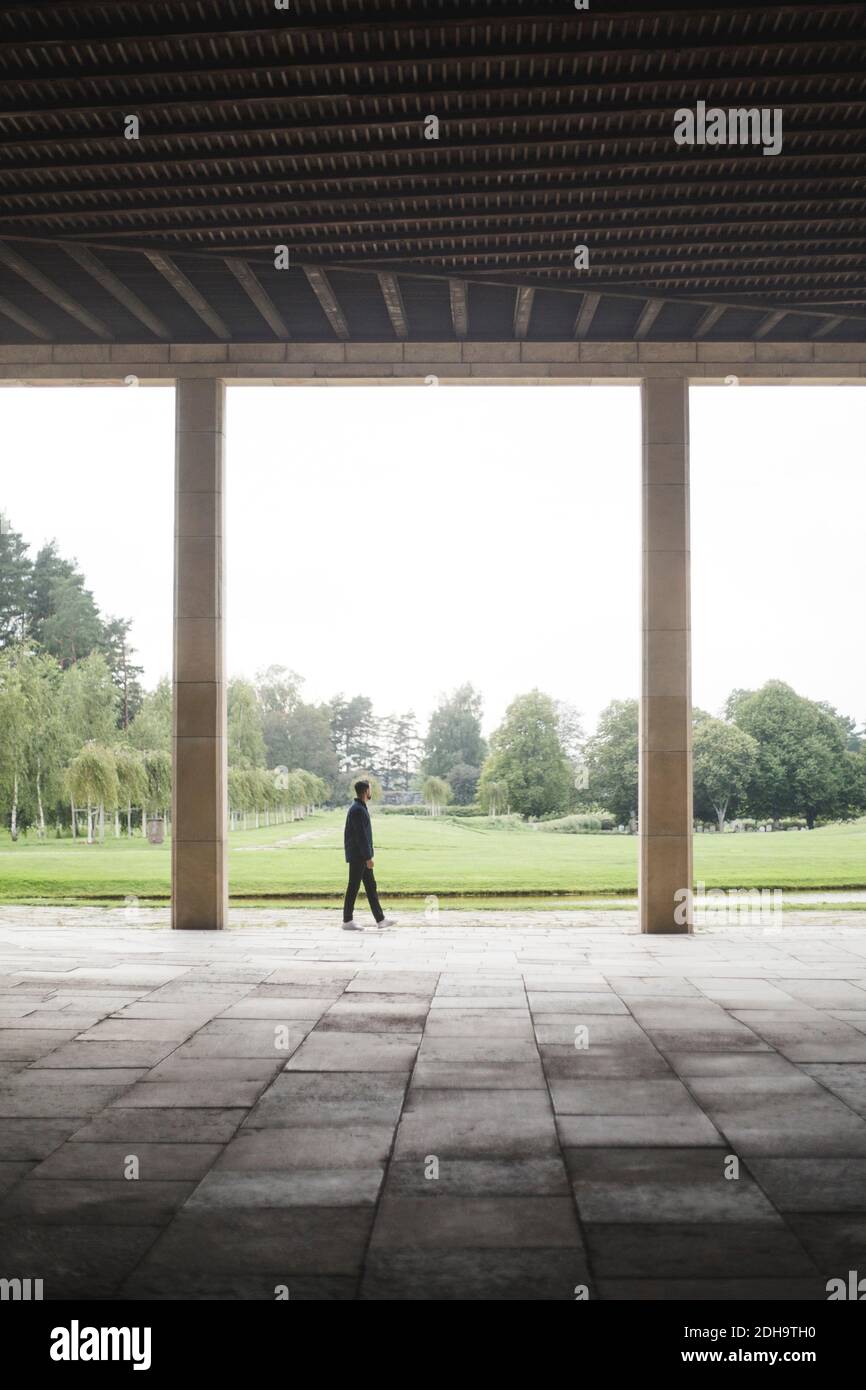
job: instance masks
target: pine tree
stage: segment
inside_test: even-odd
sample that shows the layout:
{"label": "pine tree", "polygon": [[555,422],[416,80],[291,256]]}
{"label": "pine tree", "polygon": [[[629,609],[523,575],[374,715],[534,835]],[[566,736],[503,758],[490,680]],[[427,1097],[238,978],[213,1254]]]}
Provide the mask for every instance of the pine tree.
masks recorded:
{"label": "pine tree", "polygon": [[12,529],[4,515],[0,513],[0,650],[22,640],[27,634],[29,603],[33,580],[33,567],[28,554],[28,548],[21,535]]}

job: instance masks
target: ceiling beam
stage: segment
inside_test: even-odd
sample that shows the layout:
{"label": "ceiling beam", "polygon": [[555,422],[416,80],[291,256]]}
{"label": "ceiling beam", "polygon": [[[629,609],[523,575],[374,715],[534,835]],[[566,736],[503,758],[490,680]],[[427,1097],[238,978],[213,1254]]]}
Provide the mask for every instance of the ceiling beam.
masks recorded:
{"label": "ceiling beam", "polygon": [[160,252],[146,251],[146,256],[153,266],[168,282],[175,291],[207,326],[216,337],[224,341],[230,340],[232,336],[230,329],[191,282],[171,257]]}
{"label": "ceiling beam", "polygon": [[279,339],[289,339],[291,335],[286,322],[254,271],[245,260],[234,257],[224,257],[224,263],[235,277],[268,325]]}
{"label": "ceiling beam", "polygon": [[[594,121],[600,116],[610,120],[624,115],[640,119],[656,116],[671,118],[672,106],[670,100],[612,102],[607,100],[579,105],[546,103],[516,106],[509,104],[472,106],[466,102],[467,92],[460,90],[462,105],[453,111],[442,111],[439,116],[451,136],[462,125],[482,126],[506,121],[511,125],[542,121]],[[98,141],[101,146],[116,144],[120,156],[115,160],[86,160],[80,164],[65,156],[52,164],[50,155],[32,164],[20,164],[22,171],[61,171],[71,167],[115,167],[129,162],[129,145],[116,121],[110,127],[69,133],[12,133],[2,141],[4,154],[14,149],[64,151]],[[302,129],[305,137],[321,137],[333,133],[354,139],[361,134],[370,137],[378,150],[384,137],[423,127],[425,117],[424,102],[418,99],[419,110],[364,120],[346,114],[326,120],[318,118],[303,119]],[[275,132],[274,120],[213,121],[211,106],[208,101],[209,124],[191,123],[173,127],[147,126],[148,137],[164,141],[218,140],[260,135],[272,140]],[[828,113],[866,107],[866,95],[855,94],[823,100],[812,95],[798,100],[785,97],[785,112],[809,110]],[[741,99],[733,95],[729,98],[715,97],[713,104],[722,105]],[[298,101],[297,94],[287,98],[274,93],[273,101]],[[846,128],[838,119],[828,124],[831,131]],[[555,131],[549,138],[552,144],[561,138]],[[231,107],[246,104],[240,97]],[[526,137],[515,138],[515,143],[523,143]]]}
{"label": "ceiling beam", "polygon": [[304,270],[311,287],[337,338],[345,341],[351,337],[346,320],[335,295],[326,271],[320,268],[304,266]]}
{"label": "ceiling beam", "polygon": [[111,331],[101,320],[86,309],[66,291],[4,243],[0,241],[0,262],[20,276],[53,303],[84,326],[97,337],[110,342],[114,336]]}
{"label": "ceiling beam", "polygon": [[525,339],[527,335],[532,312],[533,304],[536,292],[534,288],[522,287],[517,289],[515,302],[513,324],[513,331],[515,339]]}
{"label": "ceiling beam", "polygon": [[[518,218],[499,226],[443,232],[421,226],[405,233],[381,232],[364,219],[347,228],[346,234],[324,235],[312,226],[306,233],[286,219],[253,223],[237,221],[227,225],[224,232],[243,239],[233,243],[221,242],[201,248],[204,252],[264,253],[274,236],[291,233],[297,254],[333,252],[351,259],[386,265],[418,256],[437,261],[482,256],[489,259],[504,242],[503,254],[510,259],[562,254],[566,261],[572,254],[574,216],[591,217],[592,212],[561,214],[553,210],[544,228],[526,227]],[[830,248],[810,252],[810,257],[837,256],[860,257],[866,237],[866,217],[823,218],[824,226],[813,231],[807,214],[755,236],[754,230],[764,228],[763,218],[707,223],[652,223],[652,207],[647,207],[643,223],[593,223],[595,255],[636,251],[639,255],[662,251],[667,253],[658,264],[672,265],[698,256],[701,251],[716,251],[715,259],[728,258],[745,264],[745,257],[728,253],[762,251],[761,260],[784,246],[787,260],[796,247]],[[214,229],[211,220],[160,226],[158,222],[126,231],[92,228],[67,235],[63,242],[119,250],[135,249],[152,239],[205,236]],[[2,233],[9,241],[44,241],[15,225],[5,225]],[[377,250],[371,254],[351,248],[375,242]],[[671,255],[673,237],[679,238],[679,255]],[[512,245],[519,233],[519,246]]]}
{"label": "ceiling beam", "polygon": [[[27,49],[60,49],[75,43],[95,48],[119,43],[213,41],[215,31],[196,21],[166,25],[161,16],[151,23],[139,18],[134,25],[103,23],[90,31],[79,23],[65,28],[54,22],[45,38],[41,35],[0,39],[0,51]],[[219,24],[218,37],[243,38],[321,37],[321,27],[287,14],[278,26],[270,15],[257,22],[225,16]],[[529,11],[519,5],[505,4],[478,16],[462,17],[456,14],[447,18],[448,28],[501,24],[517,21],[524,23],[549,23],[550,11]],[[733,6],[723,12],[723,17],[755,17],[756,13],[772,17],[801,14],[808,6],[801,0],[799,4],[767,3]],[[395,31],[441,27],[441,21],[425,6],[402,4],[399,18],[391,22]],[[614,3],[593,0],[591,18],[615,17],[622,23],[639,19],[624,0]],[[653,11],[653,18],[680,20],[706,16],[707,5],[661,6]],[[65,14],[93,8],[92,0],[40,0],[40,8]],[[340,33],[354,37],[381,36],[381,25],[369,20],[340,24]],[[27,20],[34,6],[30,3],[9,3],[3,7],[10,18],[17,13]],[[849,13],[851,4],[823,4],[822,13]],[[156,6],[157,0],[144,0],[136,7],[138,11]]]}
{"label": "ceiling beam", "polygon": [[788,310],[775,310],[767,315],[758,325],[752,335],[753,339],[757,340],[762,339],[768,335],[788,314]]}
{"label": "ceiling beam", "polygon": [[634,338],[638,341],[645,339],[663,308],[665,303],[663,299],[651,299],[647,300],[641,313],[634,331]]}
{"label": "ceiling beam", "polygon": [[[547,179],[539,188],[507,190],[525,194],[644,193],[658,188],[662,173],[665,188],[682,188],[699,199],[703,190],[716,191],[725,187],[741,191],[770,183],[775,192],[791,184],[798,190],[793,201],[827,198],[825,177],[811,169],[804,171],[777,167],[782,155],[774,157],[771,179],[764,163],[750,160],[745,168],[739,162],[737,175],[714,172],[701,178],[706,166],[725,159],[705,151],[702,160],[678,157],[675,165],[668,161],[642,161],[636,166],[643,181],[623,180],[621,163],[588,163],[581,165],[581,173],[619,176],[616,185],[604,180],[574,181],[574,159],[493,167],[488,163],[442,170],[424,169],[352,172],[351,183],[400,183],[399,190],[345,195],[345,175],[316,173],[305,180],[308,184],[336,183],[337,194],[317,191],[289,200],[292,205],[301,206],[337,203],[344,207],[423,201],[437,203],[443,191],[464,197],[489,197],[501,194],[501,173]],[[212,190],[235,186],[239,182],[260,186],[272,183],[286,154],[227,156],[223,153],[212,162],[254,162],[260,172],[262,164],[278,166],[242,179],[234,170],[219,180],[186,178],[181,168],[180,182],[172,183],[161,160],[139,161],[135,167],[153,169],[152,179],[128,186],[130,191]],[[68,191],[74,194],[109,194],[118,192],[117,178],[71,186]],[[856,158],[862,162],[863,150],[836,154],[814,154],[815,161]],[[15,195],[39,197],[41,189],[28,186],[10,190]],[[0,177],[15,177],[20,167],[0,164]],[[696,173],[674,177],[668,171],[690,165]],[[422,188],[407,191],[402,187],[406,180],[415,180]],[[573,176],[570,181],[548,181],[559,173]],[[819,185],[807,193],[798,192],[804,185]],[[813,157],[805,155],[789,156],[794,162]],[[448,180],[445,190],[436,187],[441,180]],[[487,181],[481,185],[468,182],[474,178]],[[42,168],[35,165],[31,173],[42,174]],[[196,157],[185,165],[203,163]],[[851,179],[862,176],[851,170]]]}
{"label": "ceiling beam", "polygon": [[[206,105],[209,111],[246,106],[324,102],[414,98],[426,103],[441,97],[456,96],[464,103],[476,96],[487,97],[491,94],[536,95],[541,91],[570,93],[586,90],[598,92],[597,74],[562,73],[553,65],[553,75],[537,74],[530,81],[512,76],[486,76],[479,82],[449,78],[439,82],[423,82],[419,76],[408,82],[383,81],[354,88],[337,87],[332,83],[302,90],[256,92],[240,87],[228,92],[209,92],[205,95],[174,93],[169,103],[164,97],[136,99],[135,109],[140,115],[151,110],[163,114],[168,104],[173,110]],[[688,89],[693,89],[695,97],[703,95],[717,105],[736,105],[738,99],[721,96],[718,89],[725,85],[746,82],[758,85],[768,105],[772,103],[774,83],[810,83],[810,72],[792,63],[759,65],[748,62],[726,66],[720,74],[716,63],[703,72],[693,70],[676,78],[677,91],[688,105]],[[98,112],[126,114],[130,105],[122,99],[94,99],[76,104],[39,102],[37,106],[0,109],[0,119],[82,114],[91,116]],[[604,89],[612,104],[617,90],[632,94],[645,88],[656,89],[660,80],[654,69],[645,75],[631,71],[624,77],[606,73]],[[863,68],[849,60],[841,64],[828,64],[824,70],[829,77],[841,79],[862,79]]]}
{"label": "ceiling beam", "polygon": [[382,272],[377,275],[379,283],[390,320],[397,339],[408,339],[408,320],[398,279],[395,274],[388,272]]}
{"label": "ceiling beam", "polygon": [[580,339],[586,338],[600,303],[601,294],[593,292],[585,292],[581,304],[575,323],[574,334],[575,338]]}
{"label": "ceiling beam", "polygon": [[52,335],[49,330],[31,316],[19,308],[4,297],[0,295],[0,313],[23,328],[35,337],[44,341],[52,341]]}
{"label": "ceiling beam", "polygon": [[58,243],[68,256],[84,269],[110,294],[157,337],[166,340],[171,338],[171,329],[154,313],[101,261],[86,248],[73,243]]}
{"label": "ceiling beam", "polygon": [[[537,62],[559,63],[565,60],[640,60],[654,54],[667,56],[671,49],[671,35],[660,30],[638,42],[630,36],[617,43],[607,36],[565,35],[557,42],[545,41],[531,45],[512,36],[496,43],[489,38],[489,25],[475,19],[475,26],[486,31],[482,48],[476,43],[453,44],[446,41],[421,49],[411,42],[400,52],[393,47],[328,53],[307,49],[302,57],[281,52],[266,55],[259,46],[246,61],[224,61],[215,56],[207,62],[207,77],[249,77],[253,74],[274,75],[333,74],[342,81],[347,70],[376,68],[390,70],[423,64]],[[69,85],[77,80],[89,86],[95,82],[124,83],[145,78],[153,80],[189,79],[190,61],[134,62],[128,65],[88,63],[77,79],[67,62],[36,74],[31,66],[25,76],[3,74],[6,87]],[[706,54],[716,59],[721,47],[729,54],[748,53],[758,48],[763,55],[790,51],[808,54],[810,48],[828,43],[828,34],[817,28],[811,33],[805,17],[821,19],[820,10],[810,17],[807,9],[796,35],[738,33],[680,40],[691,57]],[[837,46],[845,46],[847,62],[866,41],[857,33],[834,36]],[[449,24],[434,21],[424,26],[440,34]],[[400,21],[389,22],[388,34],[399,31]],[[352,25],[331,28],[330,33],[340,35]],[[171,93],[165,92],[165,105],[171,105]],[[848,13],[855,14],[856,7],[848,6]]]}
{"label": "ceiling beam", "polygon": [[[337,206],[339,210],[313,217],[280,218],[279,225],[296,232],[345,227],[350,231],[376,231],[383,221],[406,228],[418,227],[425,236],[431,228],[468,223],[505,223],[511,230],[542,222],[547,226],[585,214],[587,205],[563,203],[563,195],[576,196],[611,190],[610,185],[565,189],[557,187],[477,191],[460,195],[459,210],[406,213],[406,205],[429,202],[441,207],[441,195],[387,195],[377,198],[230,198],[212,196],[245,184],[261,188],[262,180],[226,180],[181,186],[185,189],[201,189],[203,196],[182,202],[148,203],[146,194],[173,192],[173,185],[137,185],[122,192],[141,196],[138,201],[105,205],[103,194],[120,190],[73,187],[63,189],[67,203],[38,207],[39,199],[55,195],[56,189],[4,189],[0,224],[27,221],[43,224],[58,222],[76,239],[87,239],[89,231],[72,231],[76,220],[111,221],[130,215],[173,215],[206,211],[216,202],[233,212],[248,209],[264,212]],[[735,229],[754,225],[783,228],[789,226],[836,227],[839,222],[866,224],[866,193],[805,193],[795,197],[721,198],[714,183],[716,217],[694,217],[692,201],[651,202],[645,198],[593,204],[593,217],[616,217],[616,221],[593,223],[593,234],[635,229],[622,217],[637,213],[641,230],[664,231]],[[820,205],[820,214],[770,215],[767,210],[791,208]],[[69,207],[68,198],[100,197],[99,206]],[[554,194],[557,205],[537,211],[538,198]],[[674,220],[647,222],[647,217],[661,217],[685,213]],[[492,203],[470,206],[473,199],[492,199]],[[26,204],[23,210],[9,210],[17,200]],[[743,217],[743,210],[760,209],[759,213]],[[93,236],[110,235],[104,231],[93,229]],[[852,210],[841,209],[842,204],[855,204]],[[700,185],[692,185],[700,198]],[[348,211],[358,205],[354,217]]]}
{"label": "ceiling beam", "polygon": [[[596,281],[582,287],[577,286],[572,278],[536,280],[520,269],[467,269],[458,280],[452,270],[406,261],[399,264],[400,279],[448,280],[464,286],[470,283],[493,284],[512,290],[522,287],[547,289],[562,294],[584,295],[590,292],[616,299],[662,298],[667,301],[707,308],[716,305],[726,309],[746,309],[773,312],[781,306],[784,311],[824,320],[829,314],[859,321],[866,317],[866,298],[839,285],[829,288],[806,285],[787,287],[787,295],[806,294],[823,296],[819,301],[788,301],[781,305],[771,297],[780,293],[780,287],[772,286],[762,291],[706,289],[701,293],[687,280],[672,279],[662,284],[632,283],[621,280]],[[306,261],[307,268],[379,274],[376,265]],[[206,249],[193,251],[166,247],[161,249],[165,255],[180,255],[194,264],[207,265],[213,261],[213,252]],[[266,261],[260,248],[248,248],[264,268],[272,263],[270,253]],[[56,245],[53,239],[34,238],[17,238],[38,244]],[[125,248],[147,256],[152,247]],[[835,293],[845,298],[828,299]],[[91,242],[98,250],[102,244]]]}
{"label": "ceiling beam", "polygon": [[451,278],[448,283],[452,321],[455,337],[459,339],[467,338],[469,329],[468,294],[467,284],[463,281]]}
{"label": "ceiling beam", "polygon": [[[636,147],[651,147],[649,154],[665,151],[664,167],[721,160],[730,164],[728,146],[676,147],[672,144],[673,121],[649,132],[644,128],[612,132],[563,131],[453,138],[440,142],[424,142],[419,130],[419,138],[394,140],[385,145],[374,139],[365,145],[337,143],[286,144],[282,150],[258,149],[242,153],[234,148],[197,149],[190,142],[184,151],[149,159],[141,154],[130,155],[129,145],[114,158],[94,157],[79,160],[63,159],[57,163],[41,160],[29,165],[7,163],[0,167],[0,172],[41,174],[88,170],[128,170],[135,167],[158,167],[162,169],[212,163],[236,165],[267,160],[291,160],[295,165],[312,162],[318,170],[325,155],[331,161],[348,161],[353,169],[360,156],[410,157],[415,164],[440,161],[444,151],[452,156],[473,153],[488,155],[492,152],[513,153],[514,149],[548,151],[552,148],[579,147],[581,151],[597,147],[608,151],[624,145],[631,155],[629,164],[648,167],[649,157],[638,158],[630,152]],[[786,126],[784,150],[772,157],[774,167],[792,159],[818,159],[822,153],[811,148],[805,153],[790,150],[791,143],[803,139],[832,141],[840,134],[851,134],[851,120],[818,120],[810,126]],[[741,147],[738,159],[753,164],[763,160],[763,150],[756,147]],[[822,156],[838,160],[846,154],[863,155],[862,147],[851,151],[833,149]],[[314,180],[345,178],[345,173],[312,174]],[[407,172],[376,169],[377,180]],[[590,169],[602,167],[582,162],[582,167]],[[622,170],[621,161],[610,168]],[[409,172],[418,177],[418,169]]]}
{"label": "ceiling beam", "polygon": [[812,339],[820,339],[835,331],[847,321],[840,315],[835,315],[827,318],[824,323],[819,326],[811,336]]}
{"label": "ceiling beam", "polygon": [[693,329],[692,337],[696,339],[703,338],[724,315],[727,311],[726,307],[721,305],[713,305],[707,309]]}

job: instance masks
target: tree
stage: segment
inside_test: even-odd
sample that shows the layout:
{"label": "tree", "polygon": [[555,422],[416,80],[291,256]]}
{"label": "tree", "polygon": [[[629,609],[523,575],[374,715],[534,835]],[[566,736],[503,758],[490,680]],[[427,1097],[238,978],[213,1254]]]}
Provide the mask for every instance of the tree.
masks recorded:
{"label": "tree", "polygon": [[709,717],[700,717],[695,727],[693,737],[693,776],[696,813],[704,820],[710,811],[716,816],[720,833],[724,831],[725,820],[728,813],[736,810],[745,797],[757,763],[758,749],[757,741],[734,725]]}
{"label": "tree", "polygon": [[32,707],[35,681],[34,666],[36,656],[32,649],[23,643],[0,653],[0,775],[4,802],[9,808],[9,821],[11,836],[14,842],[18,837],[18,816],[21,793],[27,771],[32,744]]}
{"label": "tree", "polygon": [[42,648],[56,657],[66,667],[102,648],[105,637],[104,625],[91,591],[86,588],[84,577],[75,564],[60,557],[57,552],[56,543],[52,542],[40,549],[33,565],[29,630],[32,637]]}
{"label": "tree", "polygon": [[547,695],[535,689],[517,698],[509,705],[504,721],[491,738],[490,753],[482,771],[482,782],[503,782],[508,789],[508,803],[524,817],[565,813],[571,807],[574,793],[572,770],[559,740],[557,712],[554,701]]}
{"label": "tree", "polygon": [[508,809],[508,788],[505,782],[499,781],[492,777],[486,777],[483,771],[479,782],[478,791],[479,801],[483,810],[487,812],[490,817],[494,819]]}
{"label": "tree", "polygon": [[246,829],[247,812],[251,809],[254,798],[254,791],[252,786],[248,769],[229,767],[227,781],[228,795],[228,804],[232,822],[232,828],[235,828],[235,820],[238,815],[243,815],[243,828]]}
{"label": "tree", "polygon": [[418,766],[421,757],[422,743],[418,730],[417,721],[414,711],[410,710],[402,714],[393,716],[391,730],[391,767],[394,785],[404,792],[408,792],[412,775]]}
{"label": "tree", "polygon": [[142,807],[142,833],[146,834],[146,819],[144,807],[148,794],[148,778],[143,754],[137,749],[121,743],[115,749],[115,762],[118,780],[119,803],[126,806],[127,818],[127,837],[131,837],[132,806]]}
{"label": "tree", "polygon": [[851,802],[856,799],[856,754],[849,749],[850,723],[829,706],[800,696],[784,682],[772,680],[756,691],[736,691],[729,697],[728,710],[737,727],[758,741],[757,759],[747,798],[753,815],[774,817],[804,815],[810,830],[819,818],[841,819],[862,809]]}
{"label": "tree", "polygon": [[62,678],[60,667],[54,658],[42,652],[33,656],[33,675],[30,705],[30,751],[28,760],[35,798],[37,833],[41,840],[46,836],[45,800],[56,802],[62,794],[63,769],[71,753],[71,743],[64,719],[60,698]]}
{"label": "tree", "polygon": [[236,678],[229,682],[227,695],[228,713],[228,760],[232,766],[240,768],[264,767],[266,763],[266,748],[262,730],[261,712],[254,687],[247,681]]}
{"label": "tree", "polygon": [[278,665],[272,665],[256,674],[255,687],[257,697],[264,713],[290,714],[300,700],[300,689],[304,682],[302,677],[285,667]]}
{"label": "tree", "polygon": [[173,712],[173,698],[171,681],[166,677],[162,677],[154,690],[145,695],[128,731],[128,739],[130,746],[142,752],[149,750],[161,750],[170,753],[172,742]]}
{"label": "tree", "polygon": [[452,799],[452,789],[447,781],[435,776],[426,776],[422,786],[422,796],[424,801],[430,808],[431,815],[435,817],[441,814],[442,807]]}
{"label": "tree", "polygon": [[289,712],[266,711],[263,716],[263,733],[268,766],[303,767],[332,784],[336,781],[339,772],[338,759],[331,740],[331,734],[327,707],[298,701]]}
{"label": "tree", "polygon": [[32,564],[29,558],[28,549],[20,534],[12,530],[4,515],[0,512],[0,649],[16,644],[27,636],[30,596],[32,585]]}
{"label": "tree", "polygon": [[588,778],[588,789],[583,798],[609,811],[620,823],[635,823],[638,812],[639,729],[639,707],[637,699],[613,700],[600,714],[596,731],[587,741],[584,754]]}
{"label": "tree", "polygon": [[468,682],[453,691],[449,697],[442,698],[431,716],[424,746],[423,773],[444,778],[450,769],[460,764],[481,767],[488,751],[481,733],[482,697]]}
{"label": "tree", "polygon": [[87,844],[94,844],[93,825],[93,811],[96,806],[99,815],[100,841],[104,840],[104,813],[106,808],[112,809],[117,805],[118,793],[118,778],[112,749],[90,741],[81,750],[71,762],[67,771],[67,785],[70,796],[76,804],[86,804],[88,829]]}
{"label": "tree", "polygon": [[111,671],[113,680],[118,692],[118,721],[120,729],[127,730],[142,704],[143,691],[139,681],[144,669],[132,661],[133,651],[129,641],[130,620],[112,618],[105,622],[101,646]]}
{"label": "tree", "polygon": [[348,701],[339,693],[330,701],[329,714],[332,742],[338,757],[340,771],[349,772],[353,766],[364,765],[374,766],[376,762],[377,729],[371,700],[367,696],[357,695]]}
{"label": "tree", "polygon": [[453,793],[454,801],[460,805],[470,805],[475,799],[481,772],[481,768],[459,763],[449,771],[446,779]]}
{"label": "tree", "polygon": [[172,790],[172,759],[170,754],[163,750],[149,750],[144,752],[143,758],[146,781],[146,791],[143,801],[143,831],[146,831],[146,821],[149,814],[158,815],[167,811],[171,800]]}
{"label": "tree", "polygon": [[556,701],[558,735],[564,753],[575,770],[582,762],[585,737],[581,716],[576,707],[565,701]]}
{"label": "tree", "polygon": [[94,652],[65,669],[61,689],[61,701],[75,747],[80,748],[86,741],[93,741],[101,745],[110,745],[116,736],[118,696],[107,661],[101,653]]}

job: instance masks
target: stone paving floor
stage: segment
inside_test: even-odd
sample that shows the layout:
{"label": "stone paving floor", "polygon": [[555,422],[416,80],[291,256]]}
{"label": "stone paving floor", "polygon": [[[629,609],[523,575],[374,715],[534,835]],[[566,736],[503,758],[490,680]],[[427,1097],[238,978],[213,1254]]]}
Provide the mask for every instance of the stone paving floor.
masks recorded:
{"label": "stone paving floor", "polygon": [[824,1299],[827,1279],[866,1272],[866,920],[861,913],[785,913],[782,929],[727,927],[676,937],[641,937],[631,912],[442,912],[435,925],[411,918],[388,932],[342,933],[332,911],[237,911],[224,933],[171,933],[163,910],[3,908],[0,916],[0,1276],[44,1279],[45,1297],[271,1299],[282,1286],[292,1299],[573,1299],[579,1285],[600,1299]]}

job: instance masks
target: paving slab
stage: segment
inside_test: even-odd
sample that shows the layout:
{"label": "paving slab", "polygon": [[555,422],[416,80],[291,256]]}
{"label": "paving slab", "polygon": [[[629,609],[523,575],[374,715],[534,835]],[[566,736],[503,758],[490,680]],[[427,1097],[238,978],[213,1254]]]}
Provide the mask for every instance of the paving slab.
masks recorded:
{"label": "paving slab", "polygon": [[597,1278],[693,1278],[699,1280],[718,1278],[742,1279],[759,1276],[779,1278],[808,1278],[820,1271],[795,1234],[781,1223],[777,1225],[764,1222],[607,1224],[586,1222],[583,1228],[592,1267]]}
{"label": "paving slab", "polygon": [[372,1249],[367,1259],[360,1297],[369,1301],[574,1301],[577,1288],[589,1287],[589,1275],[585,1255],[581,1249],[556,1247],[550,1249],[422,1250]]}
{"label": "paving slab", "polygon": [[97,1143],[117,1141],[124,1144],[159,1143],[227,1143],[248,1114],[247,1109],[224,1106],[212,1109],[157,1106],[150,1105],[142,1108],[106,1109],[87,1123],[78,1124],[69,1138],[76,1143]]}
{"label": "paving slab", "polygon": [[132,1155],[137,1160],[139,1177],[143,1182],[166,1181],[197,1181],[205,1176],[223,1151],[219,1143],[143,1142],[131,1140],[125,1143],[109,1142],[66,1142],[31,1170],[33,1179],[80,1179],[116,1181],[123,1179]]}
{"label": "paving slab", "polygon": [[122,1284],[160,1234],[160,1227],[83,1224],[32,1223],[17,1219],[0,1224],[0,1247],[3,1251],[4,1264],[7,1269],[38,1271],[43,1281],[43,1296],[46,1301],[85,1299],[105,1300],[117,1297]]}
{"label": "paving slab", "polygon": [[216,1211],[212,1208],[186,1209],[179,1213],[142,1262],[142,1275],[179,1270],[205,1271],[209,1273],[260,1274],[265,1270],[289,1282],[293,1275],[325,1274],[360,1275],[373,1218],[371,1205],[348,1207],[255,1208],[238,1211]]}
{"label": "paving slab", "polygon": [[409,1197],[430,1200],[445,1196],[474,1197],[567,1196],[569,1191],[568,1178],[561,1157],[552,1158],[470,1159],[444,1159],[434,1166],[422,1160],[406,1161],[392,1161],[388,1169],[386,1190],[390,1197]]}
{"label": "paving slab", "polygon": [[209,1174],[199,1185],[187,1204],[187,1210],[194,1212],[207,1208],[230,1211],[308,1207],[320,1208],[373,1206],[378,1197],[384,1174],[384,1166],[342,1168],[334,1166],[306,1170],[297,1168],[288,1171],[216,1172]]}
{"label": "paving slab", "polygon": [[736,1178],[723,1148],[568,1149],[564,1155],[581,1220],[594,1223],[672,1223],[767,1222],[780,1227],[783,1221],[776,1207],[762,1189],[759,1176],[753,1177],[743,1163]]}
{"label": "paving slab", "polygon": [[440,1159],[486,1155],[516,1157],[556,1155],[558,1151],[553,1113],[547,1093],[532,1090],[474,1091],[417,1089],[410,1092],[397,1133],[395,1158],[406,1159],[435,1155]]}
{"label": "paving slab", "polygon": [[442,1248],[448,1250],[498,1248],[522,1249],[567,1247],[583,1250],[573,1204],[568,1197],[441,1197],[432,1203],[426,1198],[399,1197],[386,1195],[378,1208],[371,1249],[378,1251],[387,1248],[416,1250]]}
{"label": "paving slab", "polygon": [[387,1161],[393,1141],[394,1127],[389,1125],[320,1125],[310,1127],[301,1126],[261,1129],[243,1128],[225,1148],[216,1164],[216,1170],[242,1172],[304,1170],[335,1168],[341,1169],[382,1167]]}
{"label": "paving slab", "polygon": [[753,1158],[748,1159],[748,1168],[779,1212],[827,1213],[858,1212],[866,1214],[866,1158]]}
{"label": "paving slab", "polygon": [[310,1129],[322,1126],[342,1126],[359,1124],[396,1126],[402,1109],[407,1083],[407,1073],[394,1071],[378,1072],[373,1071],[353,1072],[322,1070],[303,1073],[282,1072],[265,1091],[247,1117],[244,1128],[295,1127]]}
{"label": "paving slab", "polygon": [[31,1175],[15,1187],[0,1203],[0,1227],[9,1222],[35,1223],[42,1222],[102,1224],[139,1226],[148,1225],[165,1226],[190,1197],[196,1186],[194,1181],[142,1181],[36,1178]]}
{"label": "paving slab", "polygon": [[287,1070],[310,1071],[382,1071],[409,1072],[414,1062],[418,1046],[421,1040],[421,1032],[383,1032],[323,1031],[315,1030],[298,1049],[287,1065]]}

